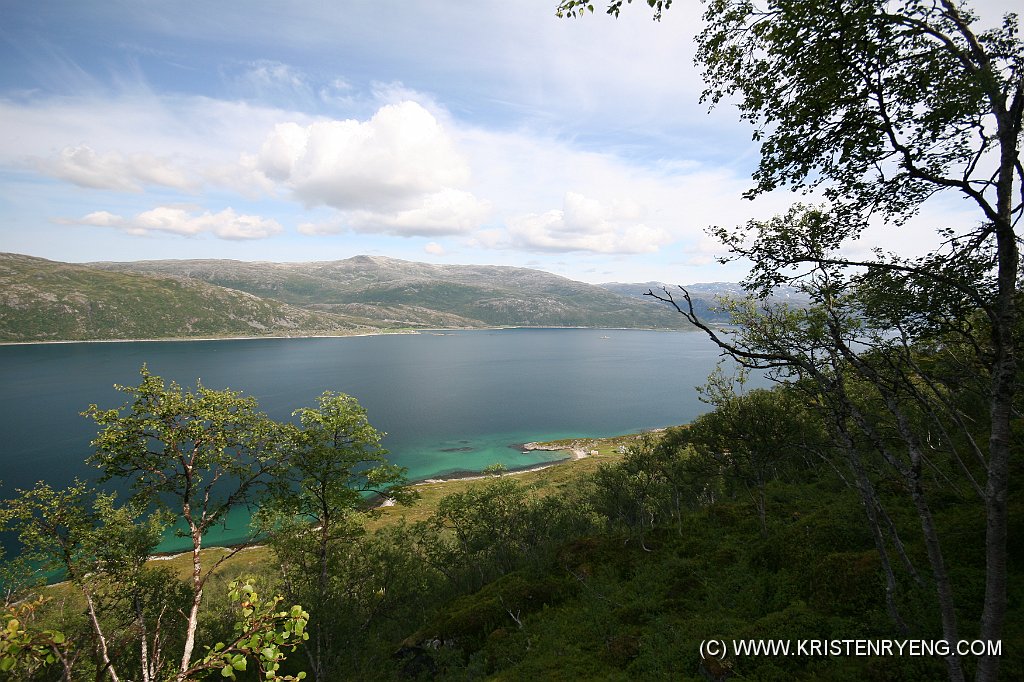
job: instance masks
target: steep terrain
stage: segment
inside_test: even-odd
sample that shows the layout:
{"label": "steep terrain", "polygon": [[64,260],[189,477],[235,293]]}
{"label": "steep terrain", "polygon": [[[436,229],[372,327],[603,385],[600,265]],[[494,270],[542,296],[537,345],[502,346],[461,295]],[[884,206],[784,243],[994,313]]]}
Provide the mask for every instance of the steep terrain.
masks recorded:
{"label": "steep terrain", "polygon": [[[719,322],[726,322],[730,319],[728,314],[720,309],[720,299],[744,299],[748,294],[738,283],[714,282],[708,283],[686,284],[685,288],[691,297],[695,313],[703,320]],[[644,298],[648,290],[659,294],[664,287],[674,295],[681,306],[685,303],[678,294],[678,285],[651,281],[643,283],[621,283],[617,282],[603,283],[599,286],[609,291],[632,298]],[[806,306],[809,300],[806,295],[793,287],[785,286],[777,288],[772,297],[773,302],[785,302],[795,306]]]}
{"label": "steep terrain", "polygon": [[0,341],[28,341],[298,334],[345,333],[371,328],[366,320],[326,312],[309,310],[212,285],[196,280],[107,271],[75,264],[61,263],[28,256],[0,253]]}
{"label": "steep terrain", "polygon": [[307,308],[366,317],[412,327],[553,326],[679,328],[685,325],[679,315],[649,300],[638,300],[595,286],[533,269],[493,266],[424,264],[377,256],[358,256],[344,260],[306,263],[257,263],[228,260],[170,260],[88,264],[106,270],[194,279]]}

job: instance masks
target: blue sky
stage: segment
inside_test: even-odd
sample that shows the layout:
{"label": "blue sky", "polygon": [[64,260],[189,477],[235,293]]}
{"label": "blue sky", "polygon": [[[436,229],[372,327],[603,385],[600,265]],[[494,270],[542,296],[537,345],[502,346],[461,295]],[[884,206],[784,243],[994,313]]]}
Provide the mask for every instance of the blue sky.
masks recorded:
{"label": "blue sky", "polygon": [[[710,224],[731,225],[781,212],[795,197],[786,191],[751,202],[741,200],[758,155],[748,127],[727,104],[710,113],[698,102],[702,84],[693,64],[693,36],[700,28],[698,3],[676,3],[659,25],[643,7],[630,8],[616,21],[599,13],[581,20],[557,20],[554,0],[393,2],[71,0],[0,1],[0,249],[65,261],[207,258],[284,261],[332,260],[364,253],[437,263],[483,263],[534,267],[589,282],[653,280],[684,283],[740,279],[744,267],[714,262],[720,248],[703,232]],[[907,229],[873,236],[888,247],[912,250],[940,214],[945,222],[970,219],[962,201],[933,201]],[[980,10],[986,20],[1014,7],[1010,0],[988,0]]]}

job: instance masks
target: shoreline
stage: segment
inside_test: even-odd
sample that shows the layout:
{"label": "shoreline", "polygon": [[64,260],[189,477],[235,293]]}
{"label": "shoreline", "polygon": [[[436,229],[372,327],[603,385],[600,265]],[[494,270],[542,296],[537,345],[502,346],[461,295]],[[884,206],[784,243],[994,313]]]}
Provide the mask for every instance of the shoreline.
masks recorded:
{"label": "shoreline", "polygon": [[[568,445],[556,440],[552,443],[538,442],[531,442],[511,446],[526,451],[566,452],[567,456],[539,464],[525,465],[507,470],[499,474],[485,474],[473,471],[455,472],[446,475],[442,478],[430,478],[411,482],[409,487],[419,487],[510,476],[523,475],[566,465],[591,457],[590,452],[582,446],[589,443],[593,445],[598,442],[638,435],[636,432],[607,437],[570,439]],[[250,544],[211,544],[202,548],[202,552],[218,551],[227,552],[234,551],[238,554],[268,547],[262,542],[254,542]],[[147,561],[169,561],[192,554],[190,549],[157,552],[148,556]],[[367,510],[383,509],[395,505],[394,501],[382,498],[371,499]],[[45,585],[46,589],[65,584],[66,580]],[[638,433],[664,431],[666,427],[661,427]]]}
{"label": "shoreline", "polygon": [[[506,470],[500,474],[486,474],[472,471],[454,472],[443,478],[429,478],[409,483],[411,487],[417,487],[458,482],[483,480],[503,476],[516,476],[535,472],[577,461],[589,457],[589,453],[581,448],[568,448],[557,446],[547,446],[536,443],[527,443],[520,447],[527,450],[533,450],[571,453],[570,456],[557,459],[542,464],[526,465]],[[191,549],[154,553],[148,557],[146,561],[167,561],[191,554]],[[379,497],[367,507],[370,510],[385,508],[396,505],[394,500]],[[229,551],[239,546],[227,544],[223,545],[217,544],[203,547],[202,552],[217,550]],[[263,543],[256,543],[240,548],[237,553],[265,547]]]}
{"label": "shoreline", "polygon": [[349,338],[390,335],[395,334],[418,334],[423,330],[411,330],[401,329],[392,331],[364,332],[349,334],[314,334],[292,335],[248,336],[205,337],[130,338],[124,339],[89,339],[67,340],[13,341],[0,341],[0,346],[49,345],[66,344],[117,343],[193,342],[260,340],[305,339],[310,338]]}
{"label": "shoreline", "polygon": [[587,330],[677,332],[698,331],[696,327],[665,328],[657,327],[593,327],[571,326],[536,326],[505,325],[490,327],[462,327],[382,330],[378,331],[358,332],[350,334],[317,334],[271,335],[183,337],[137,338],[98,339],[43,340],[29,341],[0,341],[0,346],[52,345],[63,344],[183,342],[220,341],[301,339],[326,338],[350,338],[395,335],[417,335],[451,331],[495,331],[517,329]]}
{"label": "shoreline", "polygon": [[588,457],[589,453],[580,448],[570,448],[558,446],[549,446],[527,447],[536,443],[528,443],[521,447],[527,451],[536,450],[541,451],[564,452],[570,453],[569,457],[564,457],[540,464],[523,465],[506,469],[499,474],[485,474],[481,472],[468,471],[462,472],[455,472],[446,475],[442,478],[429,478],[411,483],[412,487],[434,484],[462,481],[481,480],[500,476],[519,475],[542,470],[552,467],[579,460]]}

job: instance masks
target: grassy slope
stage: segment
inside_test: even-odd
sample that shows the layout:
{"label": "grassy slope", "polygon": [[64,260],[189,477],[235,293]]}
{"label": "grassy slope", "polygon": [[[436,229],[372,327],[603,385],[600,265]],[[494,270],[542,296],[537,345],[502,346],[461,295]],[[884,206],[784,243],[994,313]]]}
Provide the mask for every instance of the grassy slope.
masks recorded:
{"label": "grassy slope", "polygon": [[[542,574],[518,571],[448,605],[406,642],[452,641],[457,664],[435,678],[640,680],[644,679],[703,680],[699,647],[703,639],[776,639],[792,641],[831,639],[939,639],[941,630],[931,609],[933,586],[901,585],[903,615],[915,626],[909,634],[898,633],[886,615],[880,564],[855,494],[836,481],[773,483],[769,489],[769,533],[762,538],[751,506],[741,499],[690,512],[681,529],[659,528],[646,539],[649,552],[613,533],[568,542],[557,565]],[[940,657],[865,657],[848,656],[731,657],[723,664],[739,678],[763,680],[944,680],[945,667]],[[984,517],[978,505],[949,499],[935,510],[957,586],[959,605],[973,604],[961,617],[961,637],[975,638],[983,572]],[[1024,679],[1024,621],[1020,617],[1024,592],[1024,552],[1018,544],[1012,551],[1010,608],[1003,640],[1003,679]],[[927,574],[926,554],[913,531],[917,517],[903,504],[896,522],[903,527],[912,560]],[[1024,504],[1014,506],[1011,535],[1024,531]],[[509,617],[510,610],[518,615],[521,625]]]}
{"label": "grassy slope", "polygon": [[108,271],[13,254],[0,254],[0,341],[26,341],[227,336],[318,333],[350,333],[367,328],[359,320],[338,315],[311,311],[196,281]]}
{"label": "grassy slope", "polygon": [[[618,460],[617,448],[633,440],[635,436],[627,435],[602,439],[581,439],[553,442],[551,446],[581,447],[587,450],[597,449],[599,455],[578,460],[567,459],[541,470],[508,473],[524,484],[534,487],[538,495],[557,494],[568,486],[574,485],[580,476],[593,472],[600,464]],[[440,500],[444,496],[465,491],[472,486],[480,484],[480,479],[454,479],[443,482],[419,484],[415,487],[421,498],[413,505],[408,507],[400,506],[382,507],[375,510],[366,520],[366,529],[371,532],[379,528],[399,523],[404,520],[411,523],[426,519],[435,511]],[[272,554],[268,548],[260,547],[245,550],[223,564],[224,571],[234,574],[260,568],[272,559]],[[170,568],[183,578],[191,575],[191,555],[179,554],[172,557],[153,560],[150,565]],[[211,548],[203,551],[214,562],[227,551],[221,548]]]}
{"label": "grassy slope", "polygon": [[307,263],[252,263],[222,260],[154,261],[90,264],[96,268],[188,277],[301,306],[362,314],[383,319],[398,319],[415,326],[452,326],[442,322],[448,318],[459,326],[587,326],[679,328],[685,326],[679,315],[648,300],[637,300],[591,285],[532,269],[494,266],[452,266],[417,263],[382,257],[358,256],[344,260]]}
{"label": "grassy slope", "polygon": [[[406,644],[441,638],[457,647],[439,656],[443,664],[435,679],[585,679],[618,680],[652,679],[703,680],[698,645],[706,638],[800,639],[901,638],[886,617],[879,563],[855,495],[836,482],[776,482],[769,489],[769,534],[761,538],[751,506],[741,499],[690,512],[681,530],[663,527],[646,538],[650,552],[614,533],[567,542],[557,565],[542,573],[517,571],[450,603],[406,639]],[[940,659],[901,657],[728,657],[724,664],[743,680],[943,680],[945,669]],[[983,516],[976,507],[950,499],[935,511],[946,542],[945,550],[959,585],[968,585],[957,597],[962,602],[975,601],[982,576]],[[541,495],[558,495],[601,464],[617,461],[617,448],[635,436],[563,444],[600,451],[598,455],[515,476]],[[1004,680],[1024,677],[1024,548],[1017,544],[1011,550],[1010,611],[1004,636]],[[427,518],[443,496],[482,484],[477,479],[420,485],[421,500],[413,507],[384,507],[369,528]],[[905,616],[925,626],[910,633],[912,638],[935,639],[939,630],[935,616],[919,608],[930,601],[932,588],[903,584]],[[246,550],[225,564],[215,582],[222,583],[244,572],[272,572],[273,555],[267,548]],[[1011,534],[1024,533],[1024,504],[1014,504]],[[158,562],[185,577],[189,569],[188,556]],[[911,541],[908,549],[918,567],[927,567],[923,547]],[[916,522],[912,511],[904,508],[895,521],[910,530]],[[971,638],[977,625],[964,617],[961,636]],[[213,548],[205,552],[211,561],[226,550]],[[521,627],[508,616],[510,607],[519,615]],[[384,669],[378,679],[391,679]]]}

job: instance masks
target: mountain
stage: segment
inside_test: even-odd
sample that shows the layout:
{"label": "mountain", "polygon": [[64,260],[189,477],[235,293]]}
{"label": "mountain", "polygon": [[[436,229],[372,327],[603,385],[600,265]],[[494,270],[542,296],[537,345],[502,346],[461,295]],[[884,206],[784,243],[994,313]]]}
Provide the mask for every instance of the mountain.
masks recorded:
{"label": "mountain", "polygon": [[[619,295],[640,299],[655,300],[644,295],[649,291],[660,294],[663,288],[667,289],[676,299],[680,306],[685,306],[685,302],[681,296],[677,296],[678,290],[677,286],[654,281],[643,283],[620,283],[616,282],[599,284],[599,286]],[[691,295],[694,311],[701,320],[717,322],[729,322],[729,315],[718,310],[718,304],[715,298],[715,293],[710,291],[699,291],[688,285],[687,290]],[[704,285],[691,285],[697,288]],[[668,308],[668,304],[661,304]]]}
{"label": "mountain", "polygon": [[0,254],[0,341],[26,341],[229,336],[345,334],[401,328],[471,328],[495,326],[545,326],[686,328],[684,319],[666,306],[532,269],[494,266],[434,265],[373,256],[358,256],[344,260],[308,263],[254,263],[229,260],[170,260],[69,264],[16,254]]}
{"label": "mountain", "polygon": [[26,341],[305,334],[348,333],[372,328],[369,321],[327,312],[310,310],[211,285],[197,280],[108,271],[81,265],[56,262],[23,255],[0,253],[0,341]]}
{"label": "mountain", "polygon": [[[748,292],[738,283],[721,282],[689,284],[684,286],[690,295],[695,312],[702,320],[721,322],[729,321],[729,315],[721,311],[719,299],[744,299]],[[607,290],[626,297],[643,298],[649,290],[659,294],[664,287],[674,296],[681,305],[685,305],[676,285],[652,281],[644,283],[624,283],[614,282],[597,285]],[[774,290],[771,300],[788,302],[796,306],[806,306],[809,301],[807,296],[794,287],[782,286]]]}
{"label": "mountain", "polygon": [[377,256],[358,256],[344,260],[304,263],[245,262],[230,260],[167,260],[87,264],[94,268],[113,272],[155,275],[203,282],[314,310],[370,318],[393,325],[421,327],[549,326],[679,328],[687,326],[677,313],[652,301],[633,299],[602,288],[533,269],[499,266],[425,264]]}

